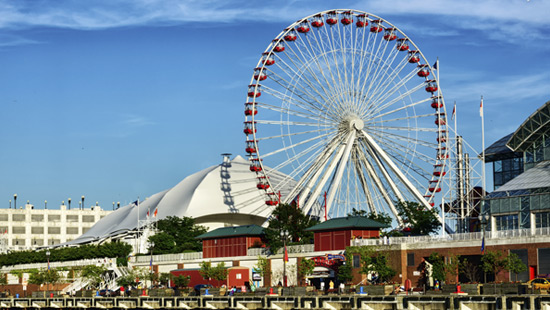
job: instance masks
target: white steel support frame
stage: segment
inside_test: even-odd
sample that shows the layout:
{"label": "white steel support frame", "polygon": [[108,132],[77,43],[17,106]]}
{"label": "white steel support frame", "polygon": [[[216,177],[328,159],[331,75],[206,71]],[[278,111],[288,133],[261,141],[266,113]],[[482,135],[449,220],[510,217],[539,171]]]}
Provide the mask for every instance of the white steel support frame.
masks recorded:
{"label": "white steel support frame", "polygon": [[[326,206],[333,216],[343,216],[355,209],[364,209],[374,213],[387,212],[394,216],[398,224],[403,224],[394,206],[398,201],[414,201],[427,208],[432,208],[437,193],[429,191],[428,184],[442,185],[443,175],[436,175],[435,168],[445,170],[448,158],[445,144],[448,139],[444,101],[436,78],[437,91],[426,92],[429,78],[420,76],[417,63],[411,61],[412,56],[417,56],[420,63],[428,68],[431,77],[436,77],[435,72],[417,46],[398,28],[377,16],[359,11],[341,9],[321,12],[304,18],[290,25],[270,43],[258,63],[250,83],[246,104],[255,111],[246,115],[245,120],[253,128],[247,132],[247,141],[252,141],[255,149],[248,156],[263,168],[256,173],[271,183],[265,194],[270,198],[288,186],[293,189],[281,194],[281,203],[295,202],[305,211],[313,214],[327,193]],[[415,52],[410,54],[406,49],[401,50],[393,38],[393,34]],[[325,24],[317,29],[311,23],[318,14]],[[369,30],[377,20],[385,30],[379,33]],[[276,173],[284,173],[285,177],[274,183],[270,176]],[[429,105],[434,95],[441,104],[435,110]],[[327,17],[333,13],[338,22],[329,26]],[[363,17],[369,25],[364,27],[354,24]],[[284,41],[284,51],[280,49],[279,43]],[[257,73],[263,74],[266,78],[259,79]]]}

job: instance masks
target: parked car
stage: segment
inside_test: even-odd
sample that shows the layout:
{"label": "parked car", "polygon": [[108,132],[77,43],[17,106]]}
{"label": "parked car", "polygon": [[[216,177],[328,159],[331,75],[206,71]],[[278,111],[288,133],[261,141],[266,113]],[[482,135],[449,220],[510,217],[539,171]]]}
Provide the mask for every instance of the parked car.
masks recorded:
{"label": "parked car", "polygon": [[545,278],[536,278],[527,282],[528,286],[533,288],[536,289],[550,290],[550,280]]}

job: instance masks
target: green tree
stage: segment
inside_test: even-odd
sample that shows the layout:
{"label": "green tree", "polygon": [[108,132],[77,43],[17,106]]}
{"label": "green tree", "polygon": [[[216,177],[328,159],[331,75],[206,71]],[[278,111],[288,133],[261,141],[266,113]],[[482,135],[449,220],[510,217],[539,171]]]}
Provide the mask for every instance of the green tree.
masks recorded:
{"label": "green tree", "polygon": [[509,254],[507,258],[507,267],[506,269],[515,274],[515,280],[517,283],[518,279],[518,274],[527,270],[527,267],[523,262],[518,256],[516,253],[509,253]]}
{"label": "green tree", "polygon": [[256,272],[260,274],[261,278],[265,280],[265,277],[269,275],[270,277],[271,275],[271,270],[269,262],[267,258],[266,257],[258,256],[258,260],[257,264],[253,267]]}
{"label": "green tree", "polygon": [[392,268],[389,265],[388,253],[381,251],[375,247],[370,246],[364,247],[346,247],[346,253],[352,257],[354,253],[360,255],[361,264],[360,273],[367,275],[375,275],[379,278],[375,281],[381,283],[385,283],[389,281],[396,275],[396,271]]}
{"label": "green tree", "polygon": [[213,269],[212,274],[212,278],[215,280],[219,281],[223,281],[227,279],[228,271],[226,267],[224,262],[219,262]]}
{"label": "green tree", "polygon": [[458,255],[453,255],[451,256],[450,256],[448,261],[444,266],[445,274],[451,276],[453,280],[457,282],[458,285],[458,279],[457,277],[459,273],[460,269],[460,256]]}
{"label": "green tree", "polygon": [[159,274],[159,278],[158,280],[160,284],[166,286],[164,287],[169,287],[170,283],[169,283],[172,278],[171,273],[163,272]]}
{"label": "green tree", "polygon": [[478,264],[475,264],[469,261],[465,258],[459,262],[459,271],[463,273],[470,282],[480,282],[478,278],[478,274],[480,269]]}
{"label": "green tree", "polygon": [[301,282],[307,276],[312,274],[315,267],[315,263],[313,259],[302,258],[298,267],[298,274],[300,281]]}
{"label": "green tree", "polygon": [[183,288],[188,286],[190,282],[190,276],[178,275],[180,276],[174,277],[173,282],[174,280],[174,285],[178,288]]}
{"label": "green tree", "polygon": [[303,213],[302,209],[294,205],[280,203],[274,210],[271,218],[268,222],[268,227],[264,230],[267,244],[273,253],[283,246],[283,241],[281,235],[280,235],[282,231],[288,231],[289,235],[288,239],[286,241],[287,244],[308,244],[313,243],[313,232],[304,230],[315,225],[319,222],[312,219],[307,215]]}
{"label": "green tree", "polygon": [[137,269],[130,269],[128,273],[126,275],[119,277],[116,279],[117,285],[125,287],[125,288],[130,287],[135,287],[139,284],[137,280],[140,276],[141,270]]}
{"label": "green tree", "polygon": [[149,237],[148,240],[150,243],[154,243],[154,249],[153,247],[154,254],[158,255],[163,254],[169,254],[174,253],[174,249],[176,248],[176,242],[174,236],[171,235],[165,232],[160,232],[156,234]]}
{"label": "green tree", "polygon": [[0,285],[6,285],[8,283],[7,278],[7,274],[3,273],[4,274],[0,274]]}
{"label": "green tree", "polygon": [[[369,212],[365,210],[360,210],[353,208],[352,212],[348,213],[348,216],[362,216],[380,223],[384,224],[388,226],[388,228],[391,228],[393,219],[390,215],[384,212],[377,213],[371,212]],[[389,231],[387,230],[381,229],[381,236],[391,236],[393,235],[393,231]]]}
{"label": "green tree", "polygon": [[219,281],[224,280],[227,278],[227,270],[225,266],[224,262],[219,263],[216,267],[213,267],[211,261],[204,261],[200,263],[200,268],[199,272],[200,274],[203,278],[204,279],[208,281],[212,279]]}
{"label": "green tree", "polygon": [[339,266],[338,270],[338,274],[337,276],[339,280],[345,283],[347,283],[353,279],[352,269],[351,262],[352,256],[346,257],[347,261],[343,264]]}
{"label": "green tree", "polygon": [[83,267],[81,273],[81,277],[88,281],[90,286],[94,288],[94,289],[98,287],[99,285],[103,280],[102,276],[107,270],[104,266],[88,265]]}
{"label": "green tree", "polygon": [[[202,251],[202,245],[201,241],[196,239],[196,237],[207,232],[207,230],[204,226],[196,225],[194,219],[190,217],[182,217],[170,216],[157,222],[157,228],[161,236],[149,240],[155,242],[155,253],[171,253],[194,252]],[[171,241],[175,242],[171,252],[168,251]],[[157,243],[159,241],[160,251],[157,251]],[[158,238],[162,238],[167,237],[165,241]],[[172,237],[172,238],[166,236],[168,235]],[[167,251],[167,252],[159,252],[161,251]]]}
{"label": "green tree", "polygon": [[432,277],[440,282],[446,281],[445,280],[446,272],[445,268],[444,257],[435,252],[434,252],[428,257],[427,261],[431,264],[432,264]]}
{"label": "green tree", "polygon": [[482,267],[483,271],[489,273],[493,273],[496,283],[496,278],[497,274],[504,270],[508,267],[508,260],[504,253],[499,251],[486,251],[484,255],[482,255],[481,259]]}
{"label": "green tree", "polygon": [[404,223],[410,227],[412,235],[428,235],[437,231],[442,226],[438,219],[438,213],[436,208],[428,209],[416,202],[400,201],[395,206],[398,212],[398,215],[403,219]]}

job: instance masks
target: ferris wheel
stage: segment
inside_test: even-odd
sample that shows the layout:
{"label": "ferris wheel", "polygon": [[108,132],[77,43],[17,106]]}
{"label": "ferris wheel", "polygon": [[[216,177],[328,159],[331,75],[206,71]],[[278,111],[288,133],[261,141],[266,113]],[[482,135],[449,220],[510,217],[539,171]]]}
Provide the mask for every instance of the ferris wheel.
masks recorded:
{"label": "ferris wheel", "polygon": [[448,139],[445,105],[440,91],[435,68],[431,67],[418,47],[399,29],[382,18],[356,10],[339,9],[320,12],[297,21],[285,29],[268,45],[254,69],[248,89],[245,110],[244,132],[246,136],[246,150],[250,163],[250,170],[257,173],[257,187],[265,192],[265,205],[274,206],[280,203],[294,203],[307,213],[324,219],[348,215],[354,209],[393,215],[398,224],[403,224],[394,205],[400,201],[415,201],[427,208],[433,207],[441,186],[448,158],[446,143]]}

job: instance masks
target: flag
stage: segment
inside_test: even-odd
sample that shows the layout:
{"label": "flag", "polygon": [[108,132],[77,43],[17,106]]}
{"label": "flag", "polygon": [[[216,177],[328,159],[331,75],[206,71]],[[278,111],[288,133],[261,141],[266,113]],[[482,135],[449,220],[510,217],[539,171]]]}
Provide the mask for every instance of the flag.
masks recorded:
{"label": "flag", "polygon": [[147,213],[147,218],[149,218],[150,214],[150,208],[148,208]]}
{"label": "flag", "polygon": [[481,246],[481,254],[484,255],[485,247],[485,236],[483,236]]}
{"label": "flag", "polygon": [[479,114],[480,112],[480,117],[483,117],[483,97],[481,99],[480,106],[480,110]]}
{"label": "flag", "polygon": [[287,262],[289,261],[287,248],[285,244],[284,251],[284,261]]}
{"label": "flag", "polygon": [[136,206],[138,205],[138,200],[137,200],[133,202],[132,201],[131,205]]}
{"label": "flag", "polygon": [[439,63],[438,59],[437,59],[433,66],[434,71],[435,70],[438,70],[438,61]]}
{"label": "flag", "polygon": [[158,211],[158,207],[157,207],[154,212],[153,216],[156,217],[157,217]]}
{"label": "flag", "polygon": [[456,103],[455,101],[454,105],[451,117],[451,120],[453,120],[455,116],[456,112]]}
{"label": "flag", "polygon": [[149,269],[150,268],[151,271],[152,269],[152,256],[151,254]]}

